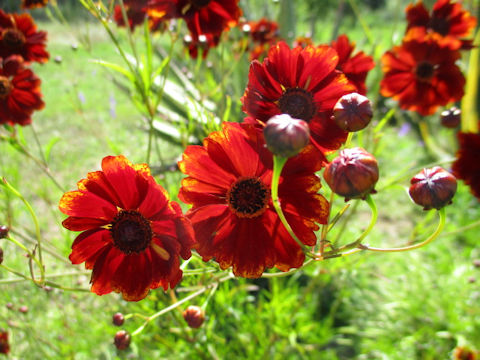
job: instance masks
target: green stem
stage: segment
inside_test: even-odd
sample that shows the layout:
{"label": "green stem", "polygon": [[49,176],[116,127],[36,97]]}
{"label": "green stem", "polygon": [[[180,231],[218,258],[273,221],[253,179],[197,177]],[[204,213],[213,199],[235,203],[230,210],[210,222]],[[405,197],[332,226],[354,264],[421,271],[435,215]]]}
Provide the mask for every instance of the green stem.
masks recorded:
{"label": "green stem", "polygon": [[313,258],[314,256],[307,247],[298,238],[293,231],[284,214],[278,197],[278,190],[279,180],[283,167],[289,158],[287,158],[274,155],[273,172],[272,176],[271,191],[271,195],[273,204],[279,218],[289,234],[297,243],[300,247],[306,256]]}
{"label": "green stem", "polygon": [[[10,235],[6,239],[10,241],[19,247],[26,252],[27,252],[29,258],[33,260],[41,270],[43,268],[42,264],[32,252],[26,247],[21,243],[15,239]],[[32,271],[31,275],[35,283],[35,280],[36,282],[34,274]]]}
{"label": "green stem", "polygon": [[322,258],[325,259],[332,257],[342,256],[342,253],[356,248],[360,246],[362,241],[364,240],[374,227],[376,223],[378,217],[378,213],[376,205],[371,195],[369,193],[365,199],[371,210],[372,214],[369,226],[365,229],[363,233],[353,242],[349,244],[342,246],[335,250],[324,253]]}

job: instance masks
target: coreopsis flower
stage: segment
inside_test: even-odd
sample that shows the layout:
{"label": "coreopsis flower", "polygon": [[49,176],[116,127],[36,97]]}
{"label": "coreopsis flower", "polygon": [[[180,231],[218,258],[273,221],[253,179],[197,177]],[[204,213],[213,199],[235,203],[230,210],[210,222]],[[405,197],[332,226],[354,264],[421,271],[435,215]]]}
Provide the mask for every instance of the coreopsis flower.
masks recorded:
{"label": "coreopsis flower", "polygon": [[456,178],[463,180],[470,188],[475,197],[480,200],[480,163],[479,159],[480,155],[480,134],[459,132],[457,135],[459,143],[459,148],[456,154],[456,159],[452,165],[452,171]]}
{"label": "coreopsis flower", "polygon": [[[130,29],[134,29],[138,25],[142,24],[144,21],[147,13],[146,10],[148,0],[124,0],[123,2],[126,15]],[[113,19],[116,22],[118,26],[125,26],[124,16],[123,15],[121,5],[116,5],[114,9]]]}
{"label": "coreopsis flower", "polygon": [[427,10],[422,1],[420,1],[416,4],[410,4],[406,10],[408,24],[407,25],[407,33],[411,28],[420,29],[424,33],[435,33],[445,38],[453,49],[470,49],[472,46],[472,40],[463,38],[470,36],[476,24],[476,18],[463,8],[461,2],[456,2],[449,0],[437,0],[434,5],[431,13]]}
{"label": "coreopsis flower", "polygon": [[425,211],[433,208],[440,209],[450,203],[457,190],[457,182],[455,176],[438,166],[432,168],[424,169],[413,177],[411,180],[411,185],[409,189],[410,196],[415,203],[423,207]]}
{"label": "coreopsis flower", "polygon": [[478,352],[468,347],[464,346],[457,346],[454,350],[452,356],[453,354],[453,360],[477,360],[477,358]]}
{"label": "coreopsis flower", "polygon": [[280,42],[268,50],[268,55],[262,63],[255,60],[250,65],[248,85],[242,98],[244,111],[251,117],[265,124],[273,115],[288,114],[293,118],[306,121],[309,125],[311,137],[311,143],[321,152],[322,161],[327,162],[324,154],[337,149],[345,142],[348,133],[339,128],[331,118],[335,103],[342,96],[355,90],[354,86],[350,84],[345,76],[335,69],[338,62],[337,52],[329,46],[308,46],[304,49],[297,47],[292,49],[284,42]]}
{"label": "coreopsis flower", "polygon": [[187,260],[191,255],[191,247],[194,242],[193,233],[190,223],[183,215],[178,204],[169,200],[168,194],[154,179],[150,174],[150,170],[146,164],[134,165],[123,156],[106,156],[102,162],[102,170],[88,173],[87,178],[78,181],[78,190],[65,193],[60,201],[59,207],[62,212],[69,216],[62,224],[66,228],[73,231],[82,231],[75,240],[69,258],[73,264],[85,263],[86,269],[93,269],[91,280],[91,291],[99,295],[115,292],[122,293],[123,298],[128,301],[138,301],[146,297],[150,289],[154,289],[162,286],[165,290],[173,287],[181,280],[180,257]]}
{"label": "coreopsis flower", "polygon": [[423,115],[431,115],[441,106],[460,100],[464,93],[465,79],[459,68],[455,63],[460,57],[459,51],[452,51],[447,44],[438,41],[438,37],[434,35],[423,37],[413,36],[414,28],[409,34],[413,35],[405,38],[401,46],[397,46],[383,55],[381,60],[384,77],[381,82],[380,91],[383,96],[390,97],[398,101],[401,108],[417,112]]}
{"label": "coreopsis flower", "polygon": [[375,67],[375,63],[372,57],[367,55],[362,51],[357,52],[354,56],[355,43],[350,41],[346,35],[341,35],[334,41],[332,41],[331,46],[338,52],[339,60],[336,68],[344,73],[348,80],[356,87],[356,91],[362,95],[366,95],[366,88],[365,83],[368,72]]}
{"label": "coreopsis flower", "polygon": [[43,31],[38,31],[33,19],[28,13],[20,14],[9,14],[0,9],[0,57],[6,58],[12,55],[19,55],[27,62],[36,62],[45,63],[49,58],[49,54],[46,50],[46,45],[47,33]]}
{"label": "coreopsis flower", "polygon": [[44,105],[40,88],[41,81],[30,69],[24,68],[23,59],[19,56],[10,56],[0,63],[0,124],[9,124],[11,125],[18,124],[23,126],[31,123],[31,116],[34,111],[42,109]]}
{"label": "coreopsis flower", "polygon": [[299,46],[303,48],[310,45],[313,45],[313,41],[311,37],[305,36],[299,36],[294,40],[293,45],[294,48],[298,46]]}
{"label": "coreopsis flower", "polygon": [[218,45],[220,38],[219,36],[210,34],[206,35],[201,35],[195,38],[188,34],[184,38],[184,44],[188,50],[189,54],[192,58],[197,58],[199,53],[201,53],[203,58],[206,58],[210,49]]}
{"label": "coreopsis flower", "polygon": [[40,8],[44,7],[48,4],[48,0],[22,0],[22,4],[21,5],[22,9],[27,9]]}
{"label": "coreopsis flower", "polygon": [[8,354],[10,351],[10,346],[8,340],[8,332],[7,332],[3,330],[1,331],[0,332],[0,353],[4,354]]}
{"label": "coreopsis flower", "polygon": [[236,25],[238,21],[241,11],[238,5],[239,0],[149,0],[148,5],[147,12],[149,16],[154,19],[162,19],[167,20],[175,18],[183,18],[186,22],[189,30],[193,38],[197,38],[201,35],[211,35],[218,36],[224,31]]}
{"label": "coreopsis flower", "polygon": [[250,38],[253,43],[250,53],[250,60],[257,59],[264,56],[272,45],[279,40],[278,24],[274,21],[271,21],[265,18],[263,18],[258,21],[250,21],[243,25],[242,28],[245,32],[248,28],[248,33]]}
{"label": "coreopsis flower", "polygon": [[[224,123],[222,131],[211,133],[203,142],[203,146],[193,145],[187,147],[179,164],[180,170],[189,176],[182,181],[179,197],[182,201],[193,206],[186,215],[192,222],[197,240],[196,249],[205,262],[214,259],[223,270],[232,267],[236,276],[252,278],[260,277],[265,270],[274,266],[283,271],[299,267],[303,264],[305,257],[302,249],[290,235],[282,224],[273,206],[270,193],[273,165],[273,156],[266,147],[262,131],[250,124]],[[281,206],[288,222],[301,242],[307,246],[315,246],[316,240],[315,232],[318,228],[317,223],[326,224],[329,205],[326,199],[318,193],[321,186],[319,178],[314,174],[323,166],[318,153],[312,146],[307,146],[301,153],[287,161],[281,175],[278,192]]]}

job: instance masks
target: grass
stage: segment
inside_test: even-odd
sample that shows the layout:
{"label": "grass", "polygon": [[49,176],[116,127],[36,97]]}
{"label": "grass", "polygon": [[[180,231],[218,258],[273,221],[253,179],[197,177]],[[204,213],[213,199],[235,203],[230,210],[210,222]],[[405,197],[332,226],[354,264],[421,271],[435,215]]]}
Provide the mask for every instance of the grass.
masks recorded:
{"label": "grass", "polygon": [[[449,359],[456,345],[469,345],[480,350],[480,316],[478,270],[471,262],[479,257],[477,228],[461,231],[455,230],[479,220],[478,202],[471,197],[467,188],[461,184],[454,203],[447,208],[448,221],[444,234],[426,248],[399,254],[362,253],[339,259],[312,263],[290,276],[254,280],[232,279],[220,283],[193,300],[151,322],[133,341],[128,352],[118,352],[113,345],[113,336],[119,328],[112,325],[111,318],[114,313],[151,315],[172,303],[172,297],[182,298],[209,281],[209,275],[186,275],[175,293],[153,290],[148,298],[138,303],[126,303],[117,293],[100,297],[88,292],[74,292],[57,289],[45,291],[2,270],[0,274],[0,326],[9,330],[12,358],[25,359],[338,359]],[[144,162],[146,157],[146,124],[125,93],[114,84],[115,74],[90,61],[96,58],[120,64],[120,58],[99,26],[91,23],[76,23],[68,30],[55,23],[43,23],[38,26],[49,31],[49,52],[53,58],[61,55],[61,63],[50,62],[33,68],[41,79],[46,108],[34,116],[34,127],[16,129],[29,150],[36,155],[35,130],[44,153],[50,149],[49,166],[61,186],[69,190],[90,171],[97,170],[103,156],[122,153],[135,163]],[[424,212],[414,207],[405,191],[411,174],[432,160],[420,145],[414,127],[407,136],[398,135],[403,119],[394,116],[376,139],[381,175],[376,197],[380,221],[367,240],[373,246],[398,246],[426,237],[435,228],[436,214]],[[71,274],[54,279],[64,286],[88,290],[90,272],[69,263],[68,256],[75,235],[63,229],[60,224],[64,217],[56,208],[62,194],[32,161],[3,140],[0,144],[0,172],[33,206],[37,214],[46,248],[45,261],[48,274]],[[371,49],[377,59],[403,31],[401,15],[391,3],[382,13],[365,14],[364,21],[383,36],[370,43],[358,23],[350,17],[341,23],[340,32],[347,32],[363,50]],[[3,190],[0,194],[1,222],[11,225],[14,236],[33,249],[33,223],[21,202]],[[211,91],[230,62],[217,62],[221,54],[214,52],[208,58],[223,65],[209,70],[183,57],[181,46],[177,46],[175,60],[202,92]],[[352,205],[347,214],[354,213],[346,227],[336,226],[330,235],[346,243],[357,237],[368,222],[370,214],[366,204]],[[231,120],[241,120],[240,97],[245,86],[248,62],[241,58],[238,69],[224,85],[232,99]],[[206,305],[207,319],[199,331],[186,327],[180,313],[189,304]],[[28,259],[13,244],[2,241],[6,265],[28,275]],[[182,151],[182,147],[158,140],[159,154],[151,165],[173,164]],[[175,199],[181,176],[176,171],[156,176]],[[434,130],[442,146],[451,148],[453,134],[445,130]],[[131,316],[122,327],[132,332],[144,322],[140,316]],[[225,106],[224,91],[218,90],[210,95],[222,114]],[[381,72],[378,67],[368,76],[374,99]],[[392,104],[379,99],[375,120],[379,121]],[[187,267],[218,270],[214,263],[205,265],[195,256]],[[373,149],[372,129],[363,135],[363,146]],[[318,40],[328,42],[330,32],[319,31]],[[336,198],[333,204],[335,211],[344,206],[343,199]],[[308,30],[307,24],[299,21],[300,33]],[[17,310],[23,305],[29,306],[26,314]],[[164,40],[156,38],[156,46],[162,46]],[[321,191],[328,197],[326,185]]]}

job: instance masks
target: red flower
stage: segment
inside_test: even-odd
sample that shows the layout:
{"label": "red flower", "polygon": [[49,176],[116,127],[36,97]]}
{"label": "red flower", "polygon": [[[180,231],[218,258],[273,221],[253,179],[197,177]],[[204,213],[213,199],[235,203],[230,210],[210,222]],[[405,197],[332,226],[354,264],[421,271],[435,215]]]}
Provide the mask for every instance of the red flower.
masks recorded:
{"label": "red flower", "polygon": [[286,113],[294,118],[303,120],[309,123],[312,143],[323,153],[338,149],[346,139],[347,133],[338,127],[331,118],[334,105],[340,97],[355,90],[343,74],[335,70],[338,62],[338,56],[335,50],[325,45],[316,47],[308,46],[304,49],[300,47],[290,49],[286,43],[280,42],[269,50],[267,58],[261,63],[255,60],[251,64],[249,74],[249,81],[242,100],[244,111],[253,118],[265,123],[274,115]]}
{"label": "red flower", "polygon": [[472,46],[472,40],[460,40],[470,35],[476,24],[476,18],[463,8],[461,2],[453,2],[450,0],[437,0],[433,7],[431,15],[420,0],[417,4],[411,4],[407,7],[406,11],[408,23],[407,27],[407,31],[413,28],[419,28],[426,32],[434,32],[446,38],[454,49],[462,48],[463,49],[470,49]]}
{"label": "red flower", "polygon": [[295,39],[293,43],[293,47],[295,47],[299,46],[303,48],[310,45],[313,45],[313,41],[310,37],[304,36],[300,36]]}
{"label": "red flower", "polygon": [[459,179],[462,179],[470,187],[472,194],[480,200],[480,163],[478,159],[480,158],[480,134],[459,132],[457,136],[459,141],[459,149],[456,155],[456,159],[452,166],[453,175]]}
{"label": "red flower", "polygon": [[[132,30],[138,25],[142,24],[144,22],[146,15],[146,8],[148,0],[124,0],[124,5],[126,16],[128,20],[129,26]],[[122,12],[121,5],[116,5],[114,9],[113,20],[120,26],[125,26],[124,18]]]}
{"label": "red flower", "polygon": [[178,204],[169,200],[167,192],[155,182],[146,164],[133,165],[123,156],[106,156],[102,162],[102,171],[88,173],[87,178],[79,181],[77,191],[66,192],[60,201],[59,209],[69,217],[63,221],[63,227],[73,231],[82,231],[74,241],[69,259],[74,264],[85,262],[86,269],[93,269],[91,280],[92,285],[91,290],[99,296],[113,291],[121,293],[126,301],[139,301],[147,296],[149,289],[155,289],[161,286],[165,289],[172,288],[180,281],[182,274],[179,257],[186,259],[192,255],[190,249],[193,244],[193,232],[189,221],[184,217]]}
{"label": "red flower", "polygon": [[[233,273],[238,276],[253,278],[260,277],[265,270],[274,266],[283,271],[299,267],[303,264],[305,256],[300,247],[285,229],[273,207],[270,193],[273,157],[266,147],[262,132],[250,124],[223,123],[223,131],[211,133],[204,141],[202,146],[188,146],[179,164],[180,170],[189,176],[182,181],[179,197],[183,202],[193,205],[187,214],[192,222],[197,240],[196,250],[202,257],[204,261],[215,259],[223,270],[233,266]],[[287,219],[298,238],[307,246],[315,246],[316,238],[314,231],[318,229],[317,223],[326,223],[329,206],[328,202],[318,192],[321,186],[319,178],[314,174],[323,166],[313,146],[309,146],[298,155],[289,159],[282,173],[279,188],[280,203]]]}
{"label": "red flower", "polygon": [[0,353],[4,354],[8,354],[10,351],[10,346],[8,340],[8,332],[4,331],[0,331]]}
{"label": "red flower", "polygon": [[193,58],[197,58],[199,52],[201,52],[203,58],[206,58],[210,49],[211,48],[217,46],[219,42],[220,37],[216,35],[215,36],[210,34],[208,35],[201,35],[193,39],[191,35],[187,34],[184,38],[184,43],[187,47],[190,55]]}
{"label": "red flower", "polygon": [[267,53],[269,48],[276,42],[279,40],[278,25],[276,22],[265,19],[267,18],[263,18],[258,21],[250,21],[244,24],[242,28],[245,32],[248,30],[251,40],[254,45],[250,52],[250,60],[258,59],[263,57]]}
{"label": "red flower", "polygon": [[412,35],[415,30],[410,30],[411,37],[405,38],[401,46],[397,46],[383,55],[381,60],[384,74],[380,91],[383,96],[392,97],[399,101],[401,108],[417,112],[423,115],[429,115],[434,113],[438,107],[460,100],[464,93],[465,78],[455,63],[460,57],[460,53],[450,49],[446,43],[439,43],[437,34],[421,38]]}
{"label": "red flower", "polygon": [[44,104],[40,90],[40,79],[29,69],[24,69],[22,57],[17,56],[11,56],[0,63],[0,124],[14,124],[27,125],[31,123],[31,116],[33,111],[42,109]]}
{"label": "red flower", "polygon": [[48,0],[22,0],[22,6],[21,4],[22,9],[29,9],[45,7],[48,3]]}
{"label": "red flower", "polygon": [[197,38],[201,35],[219,35],[225,30],[236,25],[241,12],[238,6],[238,0],[151,0],[148,4],[148,13],[150,17],[163,19],[184,18],[193,38]]}
{"label": "red flower", "polygon": [[336,68],[344,73],[347,78],[356,88],[358,93],[365,95],[366,91],[365,82],[368,72],[375,67],[375,63],[372,57],[367,55],[363,51],[357,52],[354,56],[353,54],[355,43],[350,43],[348,37],[345,35],[340,35],[336,41],[332,41],[331,46],[338,52],[339,60]]}
{"label": "red flower", "polygon": [[26,62],[34,61],[43,63],[48,60],[49,55],[45,48],[46,44],[47,33],[43,31],[38,31],[30,14],[8,14],[0,9],[0,57],[6,58],[11,55],[21,55]]}

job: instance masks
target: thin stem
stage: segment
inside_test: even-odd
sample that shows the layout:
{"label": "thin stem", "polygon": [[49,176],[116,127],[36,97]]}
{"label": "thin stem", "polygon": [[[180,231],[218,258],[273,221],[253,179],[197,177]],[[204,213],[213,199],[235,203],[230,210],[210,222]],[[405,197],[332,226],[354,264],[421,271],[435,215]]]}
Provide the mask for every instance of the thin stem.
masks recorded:
{"label": "thin stem", "polygon": [[325,253],[322,258],[327,259],[330,257],[336,257],[341,254],[349,250],[354,249],[360,246],[362,241],[364,240],[374,227],[376,223],[378,217],[378,213],[376,205],[371,195],[369,193],[365,199],[371,210],[372,214],[369,226],[365,229],[363,233],[353,242],[349,244],[340,247],[332,251]]}
{"label": "thin stem", "polygon": [[[11,235],[6,238],[6,239],[10,241],[19,247],[26,252],[27,252],[29,259],[33,259],[37,265],[40,269],[43,267],[42,264],[30,250],[21,243],[11,236]],[[33,272],[32,270],[31,275],[32,277],[35,282],[35,277]]]}
{"label": "thin stem", "polygon": [[271,195],[273,204],[279,218],[289,234],[295,240],[302,250],[306,256],[314,258],[314,256],[304,244],[298,238],[293,231],[284,214],[278,197],[278,188],[280,175],[283,168],[288,159],[288,158],[281,157],[274,155],[274,159],[272,179],[271,188]]}

